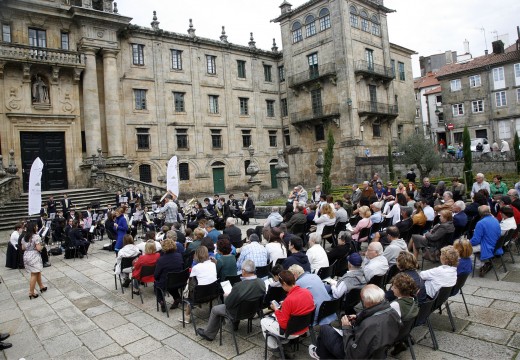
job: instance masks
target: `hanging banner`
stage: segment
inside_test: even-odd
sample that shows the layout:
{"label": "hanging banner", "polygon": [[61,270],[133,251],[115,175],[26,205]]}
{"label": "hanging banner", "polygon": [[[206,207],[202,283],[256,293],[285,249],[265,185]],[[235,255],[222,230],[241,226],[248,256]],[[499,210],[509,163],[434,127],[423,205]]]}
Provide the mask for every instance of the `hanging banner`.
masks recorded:
{"label": "hanging banner", "polygon": [[167,190],[173,192],[178,198],[179,194],[179,186],[178,171],[178,167],[177,156],[173,156],[169,161],[168,163],[167,172]]}
{"label": "hanging banner", "polygon": [[28,203],[28,214],[29,216],[40,213],[42,203],[41,188],[41,180],[43,167],[44,165],[38,156],[34,161],[31,167],[29,180]]}

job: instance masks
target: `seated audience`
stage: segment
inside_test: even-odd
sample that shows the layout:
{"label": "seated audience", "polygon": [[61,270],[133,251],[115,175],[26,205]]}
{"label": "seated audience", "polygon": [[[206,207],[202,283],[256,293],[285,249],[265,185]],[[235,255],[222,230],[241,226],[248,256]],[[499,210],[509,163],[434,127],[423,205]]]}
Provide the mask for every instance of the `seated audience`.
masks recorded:
{"label": "seated audience", "polygon": [[334,203],[334,208],[336,220],[336,224],[339,223],[348,223],[349,217],[349,216],[343,205],[343,201],[337,199]]}
{"label": "seated audience", "polygon": [[235,276],[237,273],[236,261],[236,257],[231,252],[231,244],[229,240],[225,239],[219,239],[217,242],[217,251],[221,256],[217,256],[217,262],[216,266],[217,272],[217,278],[224,281],[227,276]]}
{"label": "seated audience", "polygon": [[130,283],[129,274],[131,272],[131,268],[125,269],[121,269],[121,264],[122,258],[136,257],[140,255],[139,249],[137,247],[134,243],[133,237],[129,233],[123,237],[123,247],[119,251],[117,255],[115,269],[115,274],[117,275],[121,274],[124,279],[123,287],[128,287]]}
{"label": "seated audience", "polygon": [[380,242],[371,242],[368,247],[365,258],[362,265],[363,270],[367,283],[371,280],[373,276],[380,275],[385,275],[389,268],[387,259],[383,255],[383,248]]}
{"label": "seated audience", "polygon": [[224,230],[223,229],[223,234],[227,234],[231,243],[235,248],[239,248],[243,245],[241,229],[236,226],[235,227],[236,222],[236,218],[228,217],[226,220],[226,226]]}
{"label": "seated audience", "polygon": [[274,265],[279,258],[287,258],[287,250],[285,244],[280,238],[279,236],[275,237],[272,237],[269,242],[265,247],[267,251],[269,260],[272,265]]}
{"label": "seated audience", "polygon": [[325,226],[329,226],[334,225],[336,221],[334,212],[329,204],[325,204],[317,211],[313,220],[316,225],[317,225],[316,229],[316,233],[321,237],[323,230]]}
{"label": "seated audience", "polygon": [[401,251],[407,251],[408,249],[407,243],[400,237],[399,229],[395,226],[391,226],[387,228],[386,233],[387,239],[391,242],[386,248],[383,253],[383,255],[388,261],[389,267],[395,264],[397,258]]}
{"label": "seated audience", "polygon": [[202,229],[198,228],[196,228],[193,232],[193,241],[189,243],[187,243],[188,247],[187,248],[187,252],[190,253],[196,250],[201,244],[201,242],[205,235],[205,233]]}
{"label": "seated audience", "polygon": [[260,242],[258,235],[253,233],[249,237],[250,243],[242,247],[239,258],[237,261],[237,268],[239,272],[243,262],[248,259],[252,260],[258,268],[267,265],[268,261],[268,253],[266,249]]}
{"label": "seated audience", "polygon": [[443,248],[442,247],[440,256],[441,266],[420,272],[420,276],[423,281],[420,291],[418,295],[419,301],[421,303],[428,300],[434,299],[438,292],[443,287],[451,287],[455,285],[457,280],[457,268],[459,260],[459,253],[455,250],[453,246],[447,246]]}
{"label": "seated audience", "polygon": [[148,241],[153,241],[155,244],[156,251],[159,252],[162,250],[162,246],[161,246],[160,242],[155,240],[156,238],[155,231],[147,231],[145,235],[144,241],[140,242],[142,243],[137,244],[137,246],[140,252],[144,254],[145,252],[145,248]]}
{"label": "seated audience", "polygon": [[435,225],[430,231],[423,235],[416,234],[412,235],[413,247],[413,251],[416,258],[418,257],[419,251],[420,249],[431,246],[440,247],[439,245],[442,245],[442,241],[444,241],[447,234],[454,233],[455,229],[452,218],[452,212],[449,210],[441,210],[439,214],[439,224]]}
{"label": "seated audience", "polygon": [[414,205],[414,212],[412,216],[412,219],[413,225],[421,226],[421,227],[425,226],[427,220],[422,207],[422,203],[418,202],[417,201]]}
{"label": "seated audience", "polygon": [[[176,251],[176,243],[170,239],[165,239],[162,244],[162,253],[157,261],[154,276],[155,282],[154,287],[169,291],[174,300],[174,301],[170,308],[173,309],[178,308],[181,298],[179,291],[183,291],[183,289],[166,289],[168,273],[179,272],[183,271],[184,267],[184,263],[181,254]],[[162,312],[166,312],[166,308],[164,300],[160,291],[155,291],[157,299],[161,307]]]}
{"label": "seated audience", "polygon": [[340,298],[350,291],[354,289],[361,289],[366,285],[366,281],[364,273],[361,267],[362,263],[362,257],[357,253],[352,253],[348,258],[348,271],[340,278],[336,281],[331,281],[330,291],[333,297],[334,298],[339,299]]}
{"label": "seated audience", "polygon": [[134,290],[134,294],[139,295],[140,291],[139,289],[140,283],[148,283],[154,281],[154,274],[146,277],[140,278],[141,270],[143,266],[155,266],[160,256],[156,249],[156,245],[154,240],[148,240],[145,244],[144,254],[135,260],[133,265],[132,278]]}
{"label": "seated audience", "polygon": [[321,244],[322,240],[320,236],[314,232],[309,235],[308,249],[306,253],[308,259],[311,267],[311,272],[316,273],[321,267],[328,267],[329,263],[327,255]]}
{"label": "seated audience", "polygon": [[334,262],[344,258],[347,256],[350,250],[350,245],[352,241],[352,234],[348,231],[343,231],[338,234],[337,241],[337,246],[328,248],[326,251],[329,260],[329,264],[333,264]]}
{"label": "seated audience", "polygon": [[370,228],[372,224],[371,219],[370,221],[371,212],[368,206],[360,206],[362,207],[358,208],[358,213],[361,217],[361,218],[352,232],[352,239],[356,241],[361,242],[365,241],[369,238],[367,237],[359,238],[360,234],[360,231],[363,229]]}
{"label": "seated audience", "polygon": [[[398,269],[399,273],[403,273],[409,275],[414,281],[418,289],[420,289],[422,284],[422,280],[418,273],[417,274],[418,263],[414,255],[407,251],[401,251],[397,258],[396,264]],[[395,300],[395,296],[391,288],[385,292],[385,296],[388,301],[392,301]]]}
{"label": "seated audience", "polygon": [[481,218],[476,225],[473,236],[470,241],[473,248],[474,253],[480,253],[479,261],[477,261],[477,266],[482,265],[478,263],[484,262],[484,265],[480,266],[479,276],[482,277],[491,270],[492,266],[491,262],[494,256],[503,254],[503,249],[498,249],[495,255],[495,246],[501,235],[501,231],[499,221],[492,216],[488,205],[481,205],[478,209],[480,217]]}
{"label": "seated audience", "polygon": [[453,246],[459,254],[459,262],[457,268],[457,276],[467,274],[471,274],[473,269],[472,260],[471,256],[473,253],[473,249],[469,240],[463,239],[459,239],[454,242]]}
{"label": "seated audience", "polygon": [[507,231],[511,230],[515,230],[517,229],[517,225],[514,216],[514,212],[512,207],[510,206],[504,206],[500,208],[500,212],[502,216],[502,221],[501,219],[500,224],[501,234],[504,235]]}
{"label": "seated audience", "polygon": [[[298,226],[301,226],[307,223],[307,218],[304,212],[304,206],[300,204],[298,204],[294,209],[294,213],[290,220],[285,223],[286,226],[288,230],[292,233],[294,233]],[[313,213],[313,217],[314,219],[314,215]]]}
{"label": "seated audience", "polygon": [[306,272],[311,272],[311,269],[308,257],[303,251],[302,253],[303,245],[303,240],[297,237],[293,237],[289,242],[288,248],[289,252],[289,255],[282,265],[284,269],[288,269],[292,265],[296,264],[301,266]]}

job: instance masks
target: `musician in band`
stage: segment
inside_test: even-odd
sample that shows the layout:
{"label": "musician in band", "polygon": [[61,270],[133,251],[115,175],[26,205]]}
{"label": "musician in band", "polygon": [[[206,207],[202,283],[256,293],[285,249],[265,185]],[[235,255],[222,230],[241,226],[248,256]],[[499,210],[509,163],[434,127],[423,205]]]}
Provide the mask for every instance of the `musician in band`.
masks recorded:
{"label": "musician in band", "polygon": [[233,216],[235,216],[239,213],[239,209],[240,205],[238,201],[234,198],[234,194],[229,194],[229,199],[227,202],[227,203],[229,206],[231,213],[232,211]]}
{"label": "musician in band", "polygon": [[176,203],[174,202],[174,198],[175,194],[171,194],[166,195],[165,200],[165,205],[157,210],[158,213],[164,213],[165,217],[164,225],[171,227],[173,223],[177,221],[178,215],[178,207]]}
{"label": "musician in band", "polygon": [[224,230],[225,226],[225,222],[227,218],[232,216],[232,214],[229,205],[228,205],[223,197],[221,197],[218,201],[216,208],[217,216],[215,220],[216,228],[216,229],[221,231]]}
{"label": "musician in band", "polygon": [[249,221],[250,217],[254,216],[254,212],[255,206],[253,202],[254,201],[250,199],[248,194],[244,193],[243,201],[242,206],[239,213],[236,216],[242,220],[244,224],[244,225],[249,224]]}
{"label": "musician in band", "polygon": [[61,203],[62,209],[64,214],[68,213],[70,208],[74,205],[72,200],[67,197],[69,196],[65,193],[63,196],[63,200],[62,198]]}
{"label": "musician in band", "polygon": [[197,201],[195,204],[193,211],[194,211],[194,219],[195,220],[188,222],[187,226],[193,230],[197,228],[199,226],[199,222],[201,219],[205,219],[206,217],[204,210],[201,203]]}
{"label": "musician in band", "polygon": [[115,198],[116,207],[118,208],[120,207],[122,202],[121,199],[123,196],[122,197],[122,193],[121,191],[117,191]]}
{"label": "musician in band", "polygon": [[56,212],[56,207],[57,203],[54,199],[53,195],[50,195],[48,200],[47,203],[47,214],[57,213]]}
{"label": "musician in band", "polygon": [[207,213],[205,212],[207,218],[213,219],[217,217],[217,214],[215,209],[215,205],[214,205],[211,203],[209,198],[205,198],[204,201],[206,208]]}

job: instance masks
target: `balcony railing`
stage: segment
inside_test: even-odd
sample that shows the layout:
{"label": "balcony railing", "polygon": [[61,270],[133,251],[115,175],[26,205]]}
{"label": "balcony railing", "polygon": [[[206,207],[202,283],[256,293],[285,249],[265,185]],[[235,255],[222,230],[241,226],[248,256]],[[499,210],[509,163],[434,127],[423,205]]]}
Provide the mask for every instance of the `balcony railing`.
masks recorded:
{"label": "balcony railing", "polygon": [[83,54],[79,52],[73,51],[26,46],[17,44],[1,43],[0,46],[0,59],[10,61],[25,61],[35,63],[42,63],[73,67],[85,67],[85,59]]}
{"label": "balcony railing", "polygon": [[340,117],[339,106],[338,102],[332,104],[324,105],[322,106],[291,114],[291,124],[296,125],[302,124],[302,123],[314,120],[322,120],[327,118],[336,117]]}
{"label": "balcony railing", "polygon": [[392,105],[383,103],[373,102],[360,102],[359,104],[358,111],[359,115],[380,115],[396,117],[398,116],[398,105]]}
{"label": "balcony railing", "polygon": [[394,70],[390,67],[388,67],[363,60],[360,60],[355,63],[355,74],[361,74],[365,75],[378,77],[389,81],[395,78]]}
{"label": "balcony railing", "polygon": [[307,70],[303,72],[298,73],[288,77],[288,83],[289,87],[293,87],[317,80],[323,77],[336,74],[335,63],[330,63],[311,67]]}

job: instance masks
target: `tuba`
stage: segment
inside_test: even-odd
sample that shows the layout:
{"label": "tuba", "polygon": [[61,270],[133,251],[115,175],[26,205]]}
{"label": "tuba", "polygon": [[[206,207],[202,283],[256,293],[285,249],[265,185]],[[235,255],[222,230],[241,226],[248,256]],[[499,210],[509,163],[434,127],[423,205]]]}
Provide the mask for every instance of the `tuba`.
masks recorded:
{"label": "tuba", "polygon": [[187,216],[187,215],[192,214],[194,205],[196,201],[196,198],[192,198],[187,202],[185,202],[182,209],[184,214]]}

